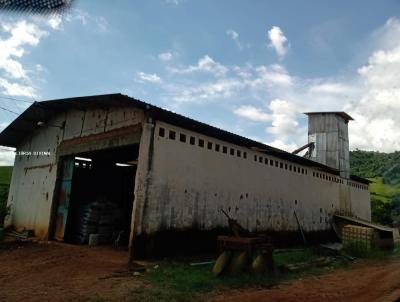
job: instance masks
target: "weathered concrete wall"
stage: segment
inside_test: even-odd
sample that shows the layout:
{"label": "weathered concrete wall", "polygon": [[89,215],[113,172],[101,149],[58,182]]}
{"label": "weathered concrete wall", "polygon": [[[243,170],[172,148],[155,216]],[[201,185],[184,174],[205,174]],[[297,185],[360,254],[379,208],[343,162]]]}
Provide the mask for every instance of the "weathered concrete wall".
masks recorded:
{"label": "weathered concrete wall", "polygon": [[[129,108],[116,108],[108,110],[101,109],[84,111],[72,110],[56,116],[47,124],[60,125],[65,121],[65,130],[54,127],[40,127],[18,147],[18,151],[51,151],[51,156],[16,156],[8,203],[12,205],[13,211],[9,222],[16,226],[35,230],[36,235],[42,238],[47,237],[56,180],[60,146],[72,141],[104,134],[133,125],[141,125],[142,130],[140,140],[139,159],[135,187],[135,200],[132,221],[133,235],[151,234],[160,230],[171,229],[190,229],[209,230],[227,225],[226,219],[219,211],[222,207],[247,228],[252,231],[261,231],[270,229],[278,231],[297,231],[298,227],[293,213],[295,210],[305,231],[329,230],[329,216],[339,210],[350,212],[361,218],[370,220],[369,190],[365,185],[352,182],[348,184],[346,180],[312,168],[299,165],[202,135],[160,122],[155,125],[145,122],[145,116],[142,111]],[[169,138],[170,130],[175,131],[175,139]],[[160,127],[165,129],[164,137],[160,137]],[[204,146],[199,146],[199,141],[203,140]],[[105,148],[104,144],[99,144],[100,148]]]}
{"label": "weathered concrete wall", "polygon": [[[34,156],[16,155],[13,172],[8,203],[12,208],[12,213],[7,222],[17,227],[24,227],[35,231],[35,235],[41,238],[46,238],[48,234],[53,198],[57,175],[57,169],[59,157],[58,148],[61,144],[79,138],[88,138],[96,134],[107,133],[134,125],[141,125],[144,118],[143,111],[132,108],[111,108],[107,110],[72,110],[59,114],[46,124],[51,125],[62,125],[65,121],[65,129],[45,126],[38,128],[18,146],[17,152],[26,151],[43,151],[50,152],[50,156]],[[117,143],[126,144],[126,139],[112,143],[114,147]],[[99,144],[103,149],[105,144]]]}
{"label": "weathered concrete wall", "polygon": [[139,148],[139,159],[135,179],[135,188],[134,186],[135,197],[132,211],[130,241],[129,245],[130,249],[130,260],[132,260],[134,256],[135,240],[135,235],[140,234],[142,219],[148,203],[149,189],[149,184],[152,180],[151,173],[151,168],[154,144],[153,146],[154,128],[154,124],[144,122],[142,132]]}
{"label": "weathered concrete wall", "polygon": [[[218,227],[226,227],[228,220],[218,211],[222,208],[228,212],[250,231],[274,230],[279,231],[288,231],[299,230],[293,213],[296,212],[305,231],[317,231],[330,229],[329,216],[341,209],[340,192],[350,191],[348,205],[355,215],[365,219],[370,219],[370,203],[368,187],[359,183],[357,187],[349,187],[346,180],[331,174],[286,161],[189,131],[161,122],[157,122],[155,131],[154,148],[150,175],[151,180],[148,184],[146,204],[141,217],[137,217],[136,226],[136,234],[151,234],[160,230],[177,229],[196,229],[209,230]],[[160,127],[165,129],[164,137],[160,136]],[[204,147],[199,146],[199,140],[204,140]]]}
{"label": "weathered concrete wall", "polygon": [[349,181],[348,184],[349,189],[350,187],[351,199],[351,212],[355,214],[358,218],[367,219],[365,220],[371,221],[371,208],[369,191],[366,191],[362,188],[365,186],[360,184],[354,181]]}

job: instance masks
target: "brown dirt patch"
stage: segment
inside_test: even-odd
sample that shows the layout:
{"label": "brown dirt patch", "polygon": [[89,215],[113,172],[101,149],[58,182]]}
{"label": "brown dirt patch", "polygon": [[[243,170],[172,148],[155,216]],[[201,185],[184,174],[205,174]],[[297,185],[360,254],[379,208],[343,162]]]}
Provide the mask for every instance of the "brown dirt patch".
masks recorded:
{"label": "brown dirt patch", "polygon": [[[124,251],[118,251],[108,247],[91,247],[52,243],[32,243],[5,245],[0,245],[0,301],[126,301],[133,300],[132,291],[149,285],[139,277],[135,277],[130,274],[115,277],[115,272],[127,272],[128,253]],[[343,301],[347,302],[400,301],[400,260],[387,261],[362,261],[350,269],[339,269],[320,276],[313,276],[285,283],[270,289],[253,289],[228,290],[216,295],[210,294],[205,295],[205,300],[217,302],[252,302],[275,301],[279,302],[294,301],[304,302],[325,301]]]}
{"label": "brown dirt patch", "polygon": [[142,282],[131,275],[127,278],[126,273],[115,278],[115,273],[127,271],[128,252],[115,250],[110,247],[94,247],[71,245],[52,242],[48,243],[17,243],[0,246],[0,301],[127,301],[131,290],[140,286]]}
{"label": "brown dirt patch", "polygon": [[230,290],[210,299],[210,301],[217,302],[265,302],[269,301],[284,302],[294,301],[301,302],[339,301],[350,302],[372,302],[376,301],[389,302],[400,301],[400,263],[397,259],[390,261],[380,262],[364,261],[356,265],[351,269],[344,269],[336,270],[324,275],[310,277],[289,282],[270,289],[254,289]]}

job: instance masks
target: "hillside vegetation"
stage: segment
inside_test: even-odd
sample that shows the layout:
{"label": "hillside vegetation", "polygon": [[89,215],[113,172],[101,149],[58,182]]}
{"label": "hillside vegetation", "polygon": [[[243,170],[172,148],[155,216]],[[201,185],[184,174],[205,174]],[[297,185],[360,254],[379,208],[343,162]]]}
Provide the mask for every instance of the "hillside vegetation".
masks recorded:
{"label": "hillside vegetation", "polygon": [[11,179],[12,171],[13,167],[11,166],[3,166],[1,167],[0,168],[0,185],[7,185],[10,183]]}
{"label": "hillside vegetation", "polygon": [[400,152],[398,151],[391,153],[383,153],[357,150],[350,152],[350,164],[352,174],[371,180],[372,182],[370,186],[371,194],[371,201],[372,217],[373,221],[383,224],[400,224]]}
{"label": "hillside vegetation", "polygon": [[354,174],[365,178],[369,178],[382,177],[384,183],[393,184],[400,184],[400,150],[392,153],[384,153],[376,152],[355,150],[350,152],[350,162],[352,174]]}
{"label": "hillside vegetation", "polygon": [[0,227],[2,226],[4,217],[7,213],[7,209],[6,207],[7,203],[8,191],[12,173],[12,167],[0,167]]}

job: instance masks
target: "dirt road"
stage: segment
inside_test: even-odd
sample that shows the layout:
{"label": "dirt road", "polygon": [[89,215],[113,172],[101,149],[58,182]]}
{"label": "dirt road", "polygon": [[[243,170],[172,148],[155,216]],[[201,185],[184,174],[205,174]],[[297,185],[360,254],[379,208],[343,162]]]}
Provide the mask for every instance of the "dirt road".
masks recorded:
{"label": "dirt road", "polygon": [[115,273],[126,271],[128,253],[124,251],[119,251],[104,247],[91,248],[86,246],[81,246],[62,244],[52,242],[49,244],[45,243],[39,244],[22,244],[0,248],[0,300],[9,302],[18,301],[123,301],[127,300],[132,289],[141,285],[139,278],[122,276],[114,277]]}
{"label": "dirt road", "polygon": [[281,302],[291,302],[295,301],[302,302],[340,301],[349,302],[372,302],[376,301],[389,302],[400,301],[400,260],[392,260],[378,263],[370,261],[366,261],[356,265],[351,269],[344,269],[336,270],[324,275],[305,278],[306,279],[292,281],[287,284],[280,285],[271,289],[261,289],[231,290],[211,299],[210,301],[217,302],[268,302],[272,301]]}
{"label": "dirt road", "polygon": [[[9,302],[20,301],[124,301],[133,300],[133,290],[147,285],[141,278],[126,274],[127,252],[114,250],[108,247],[98,247],[94,248],[54,243],[46,244],[20,244],[9,247],[0,246],[0,300]],[[322,301],[361,301],[365,302],[382,301],[400,301],[400,259],[388,261],[364,261],[354,265],[352,269],[339,269],[320,276],[314,276],[299,280],[294,280],[270,289],[257,289],[227,290],[217,295],[208,293],[204,298],[209,301],[218,302],[251,302],[276,301],[280,302],[293,301],[307,302]],[[119,272],[124,272],[120,277]],[[156,301],[162,301],[161,297]]]}

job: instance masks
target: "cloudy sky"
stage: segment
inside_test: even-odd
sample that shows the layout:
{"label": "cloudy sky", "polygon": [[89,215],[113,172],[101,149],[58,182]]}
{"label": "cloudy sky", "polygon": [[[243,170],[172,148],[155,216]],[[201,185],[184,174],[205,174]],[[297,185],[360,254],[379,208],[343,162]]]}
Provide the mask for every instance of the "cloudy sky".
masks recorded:
{"label": "cloudy sky", "polygon": [[[21,113],[29,103],[25,102],[97,94],[121,92],[227,130],[289,151],[307,142],[306,111],[344,110],[356,119],[350,125],[350,149],[389,151],[400,150],[400,1],[292,1],[190,0],[102,1],[76,0],[73,8],[62,15],[44,16],[26,16],[0,12],[0,130],[7,126],[17,115],[10,111]],[[13,153],[0,149],[0,165],[12,164]]]}

